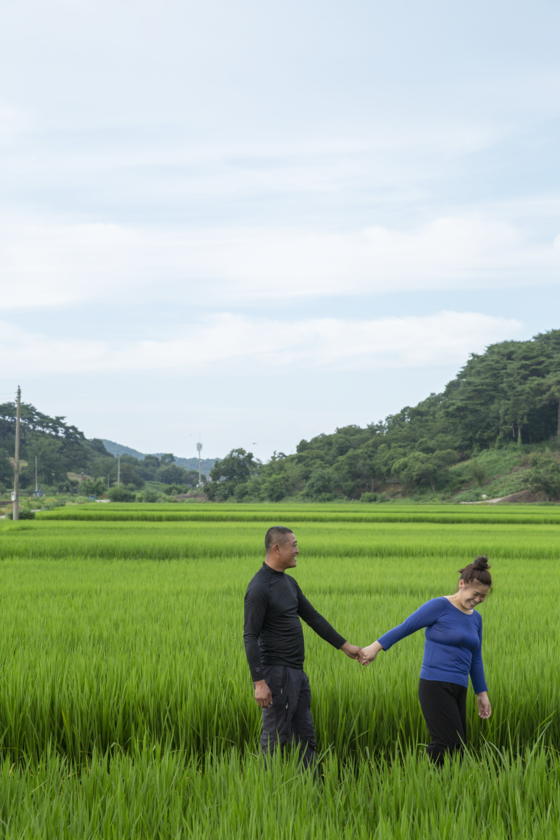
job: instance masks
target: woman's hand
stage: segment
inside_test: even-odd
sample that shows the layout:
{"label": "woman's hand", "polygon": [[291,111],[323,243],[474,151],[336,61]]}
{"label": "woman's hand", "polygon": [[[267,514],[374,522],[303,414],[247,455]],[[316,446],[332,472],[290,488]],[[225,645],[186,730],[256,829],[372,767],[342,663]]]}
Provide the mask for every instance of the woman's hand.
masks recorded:
{"label": "woman's hand", "polygon": [[483,692],[477,695],[478,715],[483,719],[488,719],[491,715],[491,705],[488,696],[487,692]]}
{"label": "woman's hand", "polygon": [[362,665],[368,665],[374,661],[379,651],[383,649],[379,642],[375,641],[370,645],[363,648],[360,655],[359,660]]}

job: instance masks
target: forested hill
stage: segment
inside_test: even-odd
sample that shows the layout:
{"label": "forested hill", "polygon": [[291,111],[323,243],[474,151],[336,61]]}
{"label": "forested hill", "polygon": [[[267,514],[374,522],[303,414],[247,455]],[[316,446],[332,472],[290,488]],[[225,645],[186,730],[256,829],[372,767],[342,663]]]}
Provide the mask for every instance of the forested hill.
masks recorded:
{"label": "forested hill", "polygon": [[[558,461],[560,418],[560,330],[553,330],[523,342],[509,341],[490,346],[483,355],[474,354],[443,391],[365,428],[351,425],[298,444],[295,454],[275,453],[265,465],[255,460],[252,454],[238,448],[213,465],[205,492],[215,500],[235,499],[239,501],[280,500],[286,497],[318,500],[380,498],[404,495],[426,499],[430,497],[476,499],[488,489],[489,493],[513,492],[527,485],[542,490],[551,498],[560,497],[560,465]],[[83,433],[60,417],[50,418],[29,404],[22,404],[21,489],[33,489],[35,457],[37,457],[39,485],[67,492],[79,482],[82,489],[100,496],[117,479],[117,460],[101,439],[86,440]],[[121,482],[132,493],[152,484],[167,493],[182,493],[198,484],[198,471],[184,467],[172,454],[146,455],[132,451],[121,456]],[[15,403],[5,403],[0,406],[0,491],[4,493],[13,486],[13,458],[15,434]]]}
{"label": "forested hill", "polygon": [[[20,487],[24,493],[35,488],[35,459],[37,459],[37,476],[40,489],[61,492],[74,492],[79,489],[82,494],[103,495],[117,480],[117,459],[105,446],[101,439],[87,440],[82,432],[75,427],[66,423],[64,416],[50,417],[41,413],[32,404],[22,403],[21,410]],[[129,454],[122,455],[120,461],[120,484],[127,489],[129,498],[147,483],[168,494],[186,492],[198,485],[198,462],[194,459],[175,459],[174,454],[148,455],[137,453],[140,457]],[[16,408],[15,403],[0,404],[0,492],[3,496],[13,487]],[[209,471],[214,461],[207,459],[205,472]]]}
{"label": "forested hill", "polygon": [[[451,495],[462,487],[484,488],[485,472],[500,468],[487,466],[500,460],[497,453],[517,447],[510,460],[513,471],[522,465],[519,452],[548,440],[555,449],[560,426],[560,329],[538,335],[530,341],[508,341],[489,346],[484,354],[474,354],[441,394],[433,394],[414,407],[405,406],[399,413],[364,428],[348,426],[300,443],[294,455],[275,454],[267,464],[260,465],[244,449],[235,450],[215,465],[211,473],[210,495],[218,500],[232,497],[242,500],[264,498],[272,500],[300,494],[310,499],[358,498],[365,492]],[[472,461],[470,474],[462,465]]]}

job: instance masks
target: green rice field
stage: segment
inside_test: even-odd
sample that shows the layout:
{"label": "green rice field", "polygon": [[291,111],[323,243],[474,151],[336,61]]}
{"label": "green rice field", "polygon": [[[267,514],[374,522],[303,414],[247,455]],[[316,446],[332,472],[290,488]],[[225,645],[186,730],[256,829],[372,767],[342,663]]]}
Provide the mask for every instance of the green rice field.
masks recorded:
{"label": "green rice field", "polygon": [[[558,653],[560,586],[560,508],[550,506],[152,505],[91,504],[39,513],[35,521],[0,522],[2,690],[0,694],[0,837],[21,838],[299,838],[560,838],[560,657]],[[490,555],[495,592],[479,609],[484,621],[484,660],[493,714],[489,721],[478,720],[474,695],[469,688],[469,751],[464,761],[438,770],[428,765],[422,752],[427,736],[416,695],[423,645],[422,633],[409,637],[365,669],[322,641],[304,625],[314,716],[321,758],[319,782],[300,770],[295,756],[287,756],[265,773],[258,752],[260,721],[243,646],[243,597],[247,583],[264,559],[263,534],[272,523],[293,526],[301,549],[295,576],[314,606],[352,643],[367,645],[428,599],[455,591],[459,569],[479,553]]]}

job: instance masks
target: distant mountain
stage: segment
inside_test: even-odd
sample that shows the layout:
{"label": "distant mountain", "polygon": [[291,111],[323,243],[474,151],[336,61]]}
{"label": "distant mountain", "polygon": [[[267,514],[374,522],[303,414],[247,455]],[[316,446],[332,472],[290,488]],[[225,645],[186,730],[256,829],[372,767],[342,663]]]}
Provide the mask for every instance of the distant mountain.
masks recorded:
{"label": "distant mountain", "polygon": [[114,456],[121,455],[129,455],[143,461],[146,455],[132,448],[105,439],[101,439],[107,451]]}
{"label": "distant mountain", "polygon": [[[103,444],[108,452],[115,456],[120,455],[127,455],[142,460],[146,457],[146,454],[154,454],[159,457],[166,453],[142,453],[137,450],[115,442],[104,439],[102,439]],[[188,470],[198,470],[198,460],[196,457],[192,458],[187,458],[175,456],[175,464]],[[212,468],[216,459],[201,459],[201,473],[207,476]]]}
{"label": "distant mountain", "polygon": [[[186,458],[175,456],[175,462],[178,466],[183,467],[188,470],[194,470],[198,471],[198,458]],[[207,476],[214,465],[216,459],[201,459],[201,473]],[[164,453],[155,453],[159,458]]]}

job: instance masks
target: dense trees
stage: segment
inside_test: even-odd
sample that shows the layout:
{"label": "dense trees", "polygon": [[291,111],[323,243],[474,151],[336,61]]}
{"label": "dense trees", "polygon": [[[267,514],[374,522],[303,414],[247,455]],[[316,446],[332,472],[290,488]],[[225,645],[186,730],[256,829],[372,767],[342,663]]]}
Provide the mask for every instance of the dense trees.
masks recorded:
{"label": "dense trees", "polygon": [[256,474],[259,466],[252,453],[246,451],[242,448],[232,450],[224,459],[217,460],[210,472],[212,484],[208,486],[206,492],[211,499],[220,501],[234,495],[237,485],[241,486],[237,496],[243,498],[242,487],[247,485],[252,476]]}
{"label": "dense trees", "polygon": [[9,459],[10,455],[6,449],[0,449],[0,485],[9,486],[13,480],[14,471]]}
{"label": "dense trees", "polygon": [[[35,458],[37,458],[37,474],[39,485],[65,492],[70,491],[79,484],[81,494],[99,496],[107,492],[107,487],[117,483],[117,458],[108,452],[100,439],[87,440],[76,427],[66,424],[64,417],[48,417],[29,404],[23,403],[21,409],[21,450],[20,488],[24,491],[33,489],[35,480]],[[159,457],[150,454],[142,460],[124,454],[120,460],[120,485],[127,487],[128,498],[142,488],[146,481],[157,482],[173,492],[183,492],[198,485],[198,472],[178,466],[172,454],[166,454]],[[13,486],[13,465],[10,460],[14,454],[16,409],[15,403],[5,403],[0,406],[0,489],[4,492]]]}
{"label": "dense trees", "polygon": [[[92,451],[82,432],[75,427],[65,423],[65,418],[60,416],[53,418],[43,414],[30,404],[21,403],[21,458],[23,462],[20,477],[20,485],[22,489],[32,486],[35,477],[34,464],[37,455],[39,481],[66,489],[68,482],[67,471],[84,469],[88,460],[88,454]],[[0,404],[0,481],[5,487],[13,483],[13,466],[6,467],[6,458],[13,457],[15,442],[16,408],[15,403]]]}
{"label": "dense trees", "polygon": [[460,437],[462,445],[468,448],[476,444],[484,448],[510,440],[527,443],[537,442],[558,434],[560,410],[560,329],[537,335],[534,340],[523,342],[504,342],[490,346],[484,355],[473,354],[463,369],[444,391],[443,411],[454,433]]}
{"label": "dense trees", "polygon": [[[266,464],[253,463],[251,477],[222,474],[216,467],[212,479],[223,482],[213,497],[217,499],[234,498],[240,500],[273,500],[296,494],[318,501],[342,497],[359,498],[362,493],[373,493],[388,485],[408,493],[426,490],[441,490],[449,486],[450,476],[449,467],[481,450],[508,445],[538,443],[560,436],[560,330],[554,330],[523,342],[508,341],[490,346],[484,354],[473,354],[465,366],[441,394],[433,394],[414,407],[407,406],[384,421],[364,428],[350,426],[300,442],[293,456],[276,455]],[[553,494],[556,468],[550,461],[533,465],[533,486],[548,484],[548,495]],[[470,479],[477,484],[484,482],[484,467],[473,463]],[[240,450],[234,450],[220,464],[238,462]]]}
{"label": "dense trees", "polygon": [[529,486],[533,491],[546,493],[547,499],[560,497],[560,464],[557,458],[551,451],[545,452],[535,452],[531,458],[531,468],[528,475],[528,482]]}
{"label": "dense trees", "polygon": [[[432,394],[416,406],[406,406],[399,412],[364,428],[350,425],[299,443],[293,455],[275,452],[265,465],[243,449],[234,449],[212,468],[206,494],[213,500],[276,501],[295,496],[321,502],[342,497],[359,499],[365,492],[374,495],[388,489],[413,494],[451,489],[454,480],[450,468],[480,451],[512,445],[550,443],[551,448],[560,445],[560,330],[551,331],[524,342],[505,341],[491,346],[482,354],[474,354],[441,394]],[[26,403],[22,407],[22,458],[28,465],[21,472],[21,487],[30,487],[34,477],[34,459],[37,454],[40,482],[67,489],[69,471],[90,475],[92,492],[116,483],[117,461],[97,438],[88,442],[76,427],[66,424],[64,417],[49,418]],[[142,489],[146,482],[157,482],[171,493],[198,485],[198,472],[178,467],[172,454],[146,456],[142,461],[130,455],[121,456],[121,480],[130,493]],[[13,469],[9,460],[14,450],[15,404],[0,405],[0,483],[5,489],[11,484]],[[551,499],[560,493],[560,467],[554,455],[535,456],[530,475],[531,487],[542,489]],[[482,485],[485,479],[484,466],[472,461],[465,473],[473,484]],[[147,498],[154,496],[148,486]]]}

